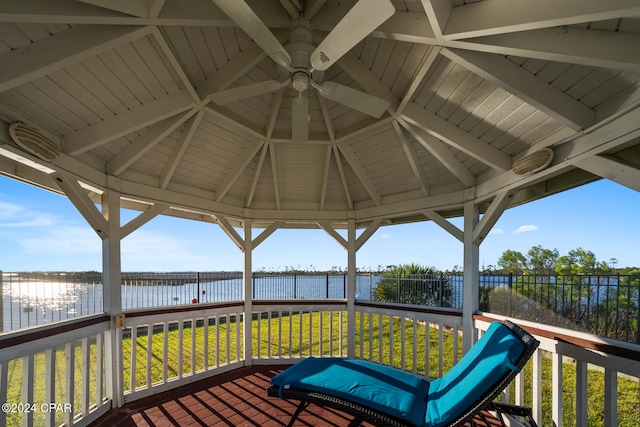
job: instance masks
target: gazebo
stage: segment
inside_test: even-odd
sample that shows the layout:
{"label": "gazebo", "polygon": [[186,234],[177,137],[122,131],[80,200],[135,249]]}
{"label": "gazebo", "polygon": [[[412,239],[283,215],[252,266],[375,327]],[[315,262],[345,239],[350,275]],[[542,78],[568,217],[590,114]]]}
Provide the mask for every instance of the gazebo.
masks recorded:
{"label": "gazebo", "polygon": [[[250,321],[238,322],[236,342],[226,349],[226,364],[213,363],[189,376],[155,386],[148,376],[143,387],[124,385],[122,366],[122,327],[169,328],[171,323],[211,318],[273,318],[266,313],[301,310],[338,313],[346,318],[345,356],[360,357],[368,344],[359,340],[365,319],[388,315],[456,326],[463,337],[462,352],[469,348],[488,319],[478,317],[479,247],[504,210],[605,177],[640,192],[640,3],[636,0],[532,0],[344,0],[19,0],[0,3],[0,174],[66,195],[103,242],[104,315],[0,336],[0,373],[10,360],[23,357],[27,364],[40,351],[53,363],[52,348],[62,343],[94,340],[100,347],[100,357],[87,365],[81,389],[89,395],[89,369],[98,369],[100,392],[64,421],[85,426],[109,410],[139,397],[239,367],[296,359],[259,346]],[[122,314],[120,240],[159,214],[218,224],[244,254],[245,299],[237,303]],[[461,314],[359,304],[355,294],[356,252],[380,226],[432,220],[464,244],[464,305]],[[281,228],[321,228],[331,235],[347,252],[348,290],[345,301],[295,303],[254,301],[251,294],[252,250]],[[588,362],[606,369],[606,425],[616,424],[615,392],[617,372],[639,376],[638,348],[602,342],[587,336],[575,352],[554,331],[542,341],[561,377],[562,357],[575,357],[584,371]],[[54,374],[47,378],[47,390],[72,389],[73,374],[60,386]],[[580,426],[586,417],[585,389],[580,388],[576,419]],[[120,209],[139,210],[139,216],[121,227]],[[562,380],[554,382],[555,398],[561,400]],[[465,226],[457,228],[448,219],[463,216]],[[0,392],[6,392],[6,375],[0,375]],[[562,417],[556,401],[553,421]]]}

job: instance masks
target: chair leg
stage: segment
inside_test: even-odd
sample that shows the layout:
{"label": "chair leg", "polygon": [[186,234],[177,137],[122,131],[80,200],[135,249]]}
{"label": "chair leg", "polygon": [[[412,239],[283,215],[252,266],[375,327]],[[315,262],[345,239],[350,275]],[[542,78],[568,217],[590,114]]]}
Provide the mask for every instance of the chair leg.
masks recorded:
{"label": "chair leg", "polygon": [[306,408],[310,403],[308,402],[301,401],[296,410],[292,416],[288,424],[287,423],[287,427],[292,427],[296,419],[297,419],[301,412],[305,410]]}

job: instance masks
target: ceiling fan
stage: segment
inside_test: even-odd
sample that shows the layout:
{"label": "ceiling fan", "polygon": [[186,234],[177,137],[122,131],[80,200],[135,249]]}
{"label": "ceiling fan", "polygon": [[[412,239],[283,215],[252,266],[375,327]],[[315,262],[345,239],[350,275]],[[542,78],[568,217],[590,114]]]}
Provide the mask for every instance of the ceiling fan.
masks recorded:
{"label": "ceiling fan", "polygon": [[342,104],[371,116],[379,118],[389,106],[389,102],[352,88],[331,81],[321,82],[323,71],[327,69],[395,13],[395,9],[390,0],[359,0],[316,48],[313,44],[310,23],[302,19],[294,20],[289,42],[285,48],[247,4],[242,0],[213,0],[213,2],[259,45],[278,66],[282,81],[272,80],[264,81],[220,91],[209,96],[214,103],[220,105],[271,92],[290,85],[299,94],[294,99],[292,105],[292,140],[297,141],[308,140],[308,97],[304,94],[311,87],[317,90],[320,96]]}

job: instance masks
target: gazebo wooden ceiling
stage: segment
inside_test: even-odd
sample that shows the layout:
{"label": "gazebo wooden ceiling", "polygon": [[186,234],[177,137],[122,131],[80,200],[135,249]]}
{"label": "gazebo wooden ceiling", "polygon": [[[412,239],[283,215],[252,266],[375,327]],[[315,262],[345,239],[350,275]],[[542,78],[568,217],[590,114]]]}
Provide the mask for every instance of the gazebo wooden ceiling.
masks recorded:
{"label": "gazebo wooden ceiling", "polygon": [[[364,6],[368,0],[329,0],[14,0],[0,3],[0,173],[56,191],[71,191],[56,184],[56,176],[69,177],[96,202],[106,188],[118,189],[125,207],[201,220],[235,225],[250,217],[255,227],[328,225],[341,228],[351,218],[360,226],[432,219],[446,227],[446,218],[461,214],[464,201],[474,200],[484,212],[503,209],[605,177],[640,191],[640,109],[640,3],[636,0],[421,0],[390,0]],[[22,122],[61,149],[57,157],[44,161],[15,143],[10,134],[10,124]],[[546,168],[529,176],[513,173],[514,163],[548,147],[554,157]],[[331,58],[327,70],[309,72],[311,54],[330,34],[336,38],[317,50],[347,51]],[[293,60],[287,68],[277,63],[278,54],[264,50],[280,46]],[[308,89],[298,93],[287,79],[299,72]],[[377,103],[383,105],[381,118],[361,111]],[[345,95],[340,103],[325,83],[333,82]],[[234,87],[244,96],[237,100],[223,98]],[[300,98],[308,100],[308,110],[296,110]],[[373,30],[358,21],[381,20]],[[271,80],[287,85],[259,90]],[[380,11],[387,2],[391,7],[390,18]],[[291,28],[309,28],[293,37]],[[302,49],[293,43],[309,36]],[[351,35],[364,27],[367,36]],[[296,136],[296,126],[309,128]]]}

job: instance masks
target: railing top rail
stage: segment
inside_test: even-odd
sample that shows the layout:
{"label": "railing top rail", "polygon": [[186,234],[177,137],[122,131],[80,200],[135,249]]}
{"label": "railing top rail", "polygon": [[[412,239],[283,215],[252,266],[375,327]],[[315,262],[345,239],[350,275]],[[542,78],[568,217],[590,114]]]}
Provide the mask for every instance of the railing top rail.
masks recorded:
{"label": "railing top rail", "polygon": [[[584,349],[593,350],[603,353],[620,357],[640,362],[640,345],[594,335],[525,321],[516,319],[513,321],[535,336],[546,338],[555,341],[570,344]],[[475,321],[476,320],[487,322],[492,322],[498,320],[505,320],[504,316],[495,315],[488,313],[473,315]]]}
{"label": "railing top rail", "polygon": [[68,342],[74,341],[109,329],[110,325],[110,317],[104,314],[100,314],[72,320],[57,323],[53,325],[40,326],[8,333],[4,334],[0,336],[0,362],[6,362],[16,358],[46,350]]}
{"label": "railing top rail", "polygon": [[370,301],[356,300],[355,305],[361,307],[368,307],[380,309],[387,309],[399,311],[416,312],[416,313],[433,314],[457,317],[462,317],[462,310],[449,308],[429,307],[407,304],[382,302],[374,302]]}

